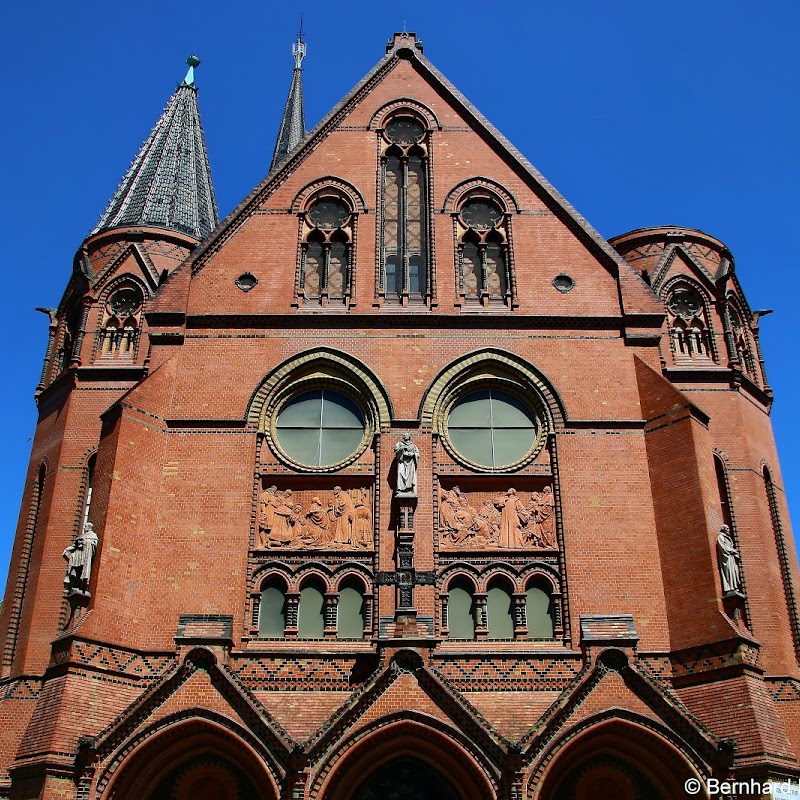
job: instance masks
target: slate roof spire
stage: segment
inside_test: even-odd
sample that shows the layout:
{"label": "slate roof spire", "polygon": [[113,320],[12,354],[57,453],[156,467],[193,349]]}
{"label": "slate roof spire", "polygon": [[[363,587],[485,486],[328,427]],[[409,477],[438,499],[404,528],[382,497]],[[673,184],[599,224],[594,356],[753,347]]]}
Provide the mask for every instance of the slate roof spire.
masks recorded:
{"label": "slate roof spire", "polygon": [[280,164],[293,151],[306,135],[302,86],[302,62],[306,54],[306,45],[303,40],[302,21],[301,15],[300,28],[297,42],[293,43],[292,50],[294,61],[294,66],[290,88],[282,119],[272,160],[270,167],[270,171]]}
{"label": "slate roof spire", "polygon": [[197,88],[194,81],[194,70],[201,62],[193,55],[186,60],[189,68],[185,78],[178,86],[112,198],[93,233],[121,226],[151,226],[167,228],[202,240],[217,226],[219,219],[204,136],[197,101]]}

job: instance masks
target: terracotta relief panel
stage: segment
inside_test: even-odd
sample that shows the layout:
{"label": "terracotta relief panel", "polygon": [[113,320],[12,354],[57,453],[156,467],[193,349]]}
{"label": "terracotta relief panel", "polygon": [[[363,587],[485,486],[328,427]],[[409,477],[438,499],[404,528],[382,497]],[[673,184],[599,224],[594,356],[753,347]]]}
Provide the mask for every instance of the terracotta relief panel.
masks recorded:
{"label": "terracotta relief panel", "polygon": [[439,550],[478,549],[516,549],[557,550],[555,515],[555,503],[552,486],[548,484],[539,491],[518,491],[513,488],[502,491],[464,491],[457,485],[447,488],[441,486],[439,500]]}
{"label": "terracotta relief panel", "polygon": [[259,495],[255,549],[260,550],[287,549],[311,549],[372,550],[374,538],[372,490],[367,487],[343,488],[337,485],[330,490],[304,489],[295,492],[291,488],[281,489],[274,485],[268,485]]}

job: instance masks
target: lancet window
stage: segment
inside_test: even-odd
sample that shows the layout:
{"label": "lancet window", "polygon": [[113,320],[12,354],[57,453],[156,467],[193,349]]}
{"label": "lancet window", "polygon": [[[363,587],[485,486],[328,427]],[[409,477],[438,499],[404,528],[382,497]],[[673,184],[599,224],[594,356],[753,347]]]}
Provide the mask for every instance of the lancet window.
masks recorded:
{"label": "lancet window", "polygon": [[672,289],[667,300],[667,306],[671,348],[675,362],[709,362],[714,360],[714,354],[706,307],[699,291],[688,284],[681,283]]}
{"label": "lancet window", "polygon": [[455,217],[457,241],[459,294],[463,301],[482,304],[499,303],[510,304],[510,265],[508,237],[508,216],[500,200],[493,195],[481,193],[469,195],[461,204]]}
{"label": "lancet window", "polygon": [[399,303],[403,305],[426,302],[430,296],[429,253],[428,154],[428,134],[424,123],[414,115],[402,113],[389,119],[383,131],[383,152],[381,160],[381,194],[382,198],[381,267],[379,281],[379,293],[387,303]]}
{"label": "lancet window", "polygon": [[141,324],[141,315],[144,298],[140,287],[132,282],[127,282],[112,292],[106,304],[103,314],[103,321],[100,333],[99,352],[101,357],[133,358],[138,341]]}
{"label": "lancet window", "polygon": [[354,212],[349,202],[341,193],[323,192],[312,199],[302,217],[301,263],[299,285],[300,303],[312,306],[346,305],[351,294],[352,258],[352,244],[354,236]]}

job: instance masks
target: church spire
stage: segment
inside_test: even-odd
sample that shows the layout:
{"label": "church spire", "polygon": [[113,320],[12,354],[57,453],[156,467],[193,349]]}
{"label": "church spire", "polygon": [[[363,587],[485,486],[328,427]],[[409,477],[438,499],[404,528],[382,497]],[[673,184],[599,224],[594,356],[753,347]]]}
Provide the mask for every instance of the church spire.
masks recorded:
{"label": "church spire", "polygon": [[302,86],[302,62],[306,54],[306,46],[303,40],[302,21],[301,15],[300,28],[297,41],[291,46],[294,59],[294,66],[291,84],[278,135],[270,170],[279,165],[296,147],[306,135]]}
{"label": "church spire", "polygon": [[177,88],[119,186],[92,234],[115,227],[140,226],[162,227],[203,239],[215,228],[219,220],[204,136],[197,103],[197,88],[194,82],[194,70],[201,62],[193,55],[186,59],[189,69],[184,80]]}

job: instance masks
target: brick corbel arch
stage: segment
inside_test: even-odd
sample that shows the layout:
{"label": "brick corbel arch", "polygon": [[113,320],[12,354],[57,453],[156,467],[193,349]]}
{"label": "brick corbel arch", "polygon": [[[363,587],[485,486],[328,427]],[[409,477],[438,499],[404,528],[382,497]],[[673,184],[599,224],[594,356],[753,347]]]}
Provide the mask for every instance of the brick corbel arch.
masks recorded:
{"label": "brick corbel arch", "polygon": [[311,199],[316,195],[327,190],[333,190],[347,198],[354,213],[364,213],[368,210],[363,195],[353,184],[337,176],[329,175],[318,179],[308,184],[297,193],[291,205],[291,213],[298,214],[305,211]]}
{"label": "brick corbel arch", "polygon": [[473,193],[485,193],[495,196],[500,202],[505,213],[519,213],[519,206],[513,194],[503,186],[494,180],[480,176],[476,176],[459,183],[449,191],[442,206],[441,213],[455,213],[460,207],[464,199]]}
{"label": "brick corbel arch", "polygon": [[355,731],[336,749],[318,771],[311,782],[308,796],[309,800],[349,800],[353,789],[376,770],[398,758],[410,756],[426,763],[439,772],[461,791],[463,797],[493,800],[499,796],[501,781],[498,771],[486,763],[478,748],[459,732],[433,717],[414,711],[402,711],[377,720]]}
{"label": "brick corbel arch", "polygon": [[265,415],[272,411],[281,395],[294,383],[302,379],[310,384],[315,380],[322,382],[333,379],[348,387],[366,402],[376,431],[389,426],[393,415],[392,405],[387,391],[375,374],[355,357],[333,348],[317,347],[292,356],[273,369],[261,382],[251,396],[246,413],[247,422],[263,432],[265,423]]}
{"label": "brick corbel arch", "polygon": [[410,112],[421,119],[429,130],[441,130],[442,126],[438,118],[433,111],[419,101],[411,98],[398,98],[384,105],[377,110],[369,122],[369,129],[375,131],[384,128],[390,117],[403,112]]}
{"label": "brick corbel arch", "polygon": [[526,360],[499,349],[486,348],[465,354],[444,367],[433,380],[421,400],[419,415],[422,425],[440,431],[445,421],[444,416],[448,400],[458,388],[468,381],[490,382],[494,379],[515,382],[538,407],[533,410],[542,412],[545,434],[564,428],[566,415],[560,399],[549,380]]}

